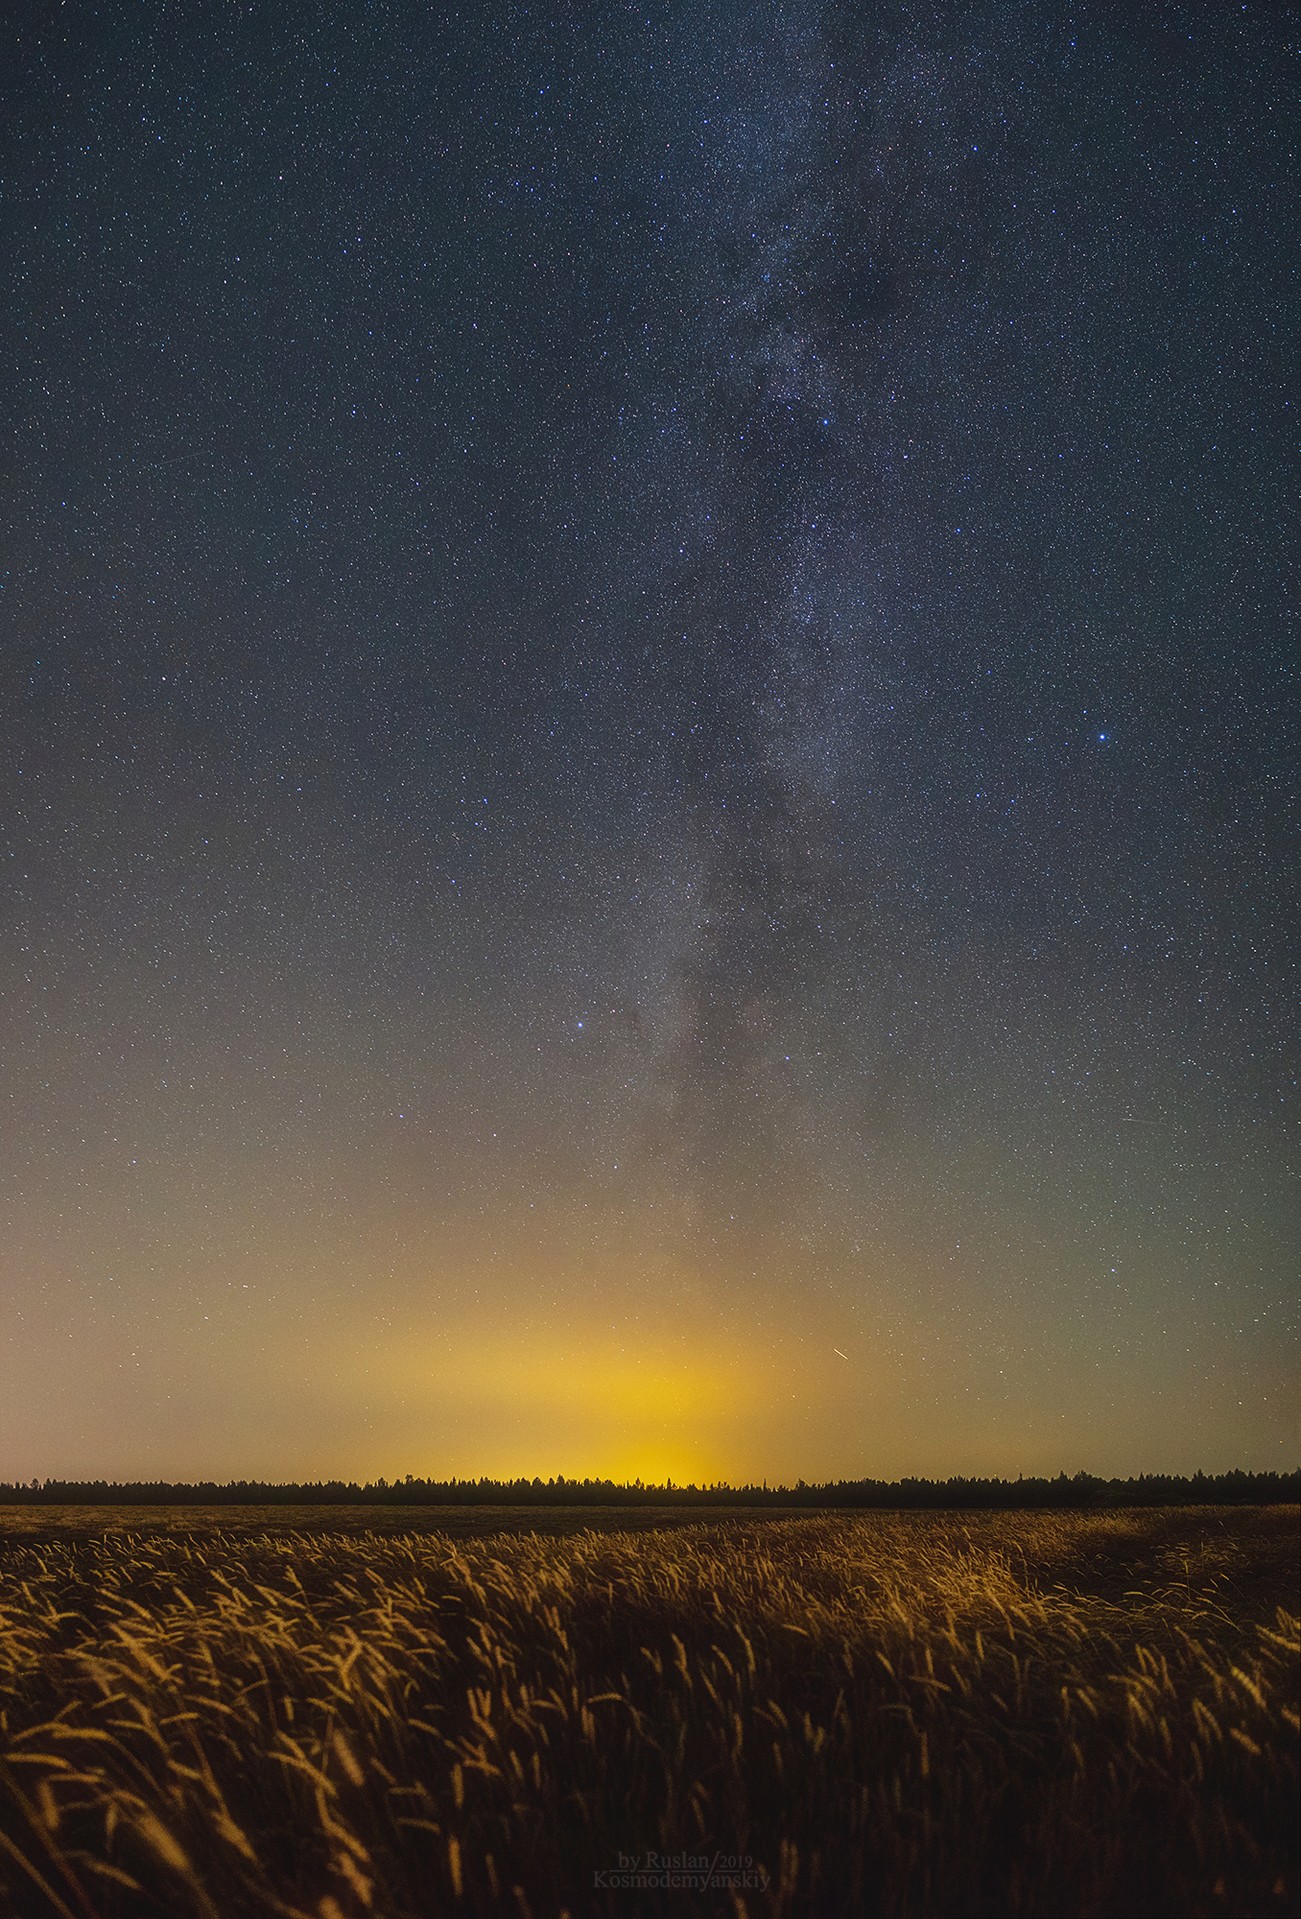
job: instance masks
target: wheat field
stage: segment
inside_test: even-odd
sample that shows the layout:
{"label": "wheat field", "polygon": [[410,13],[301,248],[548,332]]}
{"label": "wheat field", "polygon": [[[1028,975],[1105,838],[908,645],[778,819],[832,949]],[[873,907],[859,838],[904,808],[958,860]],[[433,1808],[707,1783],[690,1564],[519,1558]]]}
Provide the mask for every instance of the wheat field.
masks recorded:
{"label": "wheat field", "polygon": [[1287,1914],[1297,1910],[1298,1671],[1297,1512],[1278,1509],[1079,1514],[884,1514],[708,1521],[658,1529],[547,1533],[345,1532],[212,1528],[9,1534],[0,1555],[0,1901],[18,1919],[412,1919],[434,1914],[547,1916],[643,1913],[960,1915]]}

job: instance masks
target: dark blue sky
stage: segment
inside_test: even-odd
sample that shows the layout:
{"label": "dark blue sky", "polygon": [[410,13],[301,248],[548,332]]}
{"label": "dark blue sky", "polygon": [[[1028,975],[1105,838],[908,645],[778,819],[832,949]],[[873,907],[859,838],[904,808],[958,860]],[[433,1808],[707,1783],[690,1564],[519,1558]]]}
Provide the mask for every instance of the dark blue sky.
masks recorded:
{"label": "dark blue sky", "polygon": [[858,7],[246,8],[26,7],[3,101],[3,842],[0,1472],[121,1474],[626,1470],[739,1476],[1295,1465],[1296,1210],[1285,1139],[1295,1095],[1295,724],[1284,581],[1295,507],[1295,14],[1266,5]]}

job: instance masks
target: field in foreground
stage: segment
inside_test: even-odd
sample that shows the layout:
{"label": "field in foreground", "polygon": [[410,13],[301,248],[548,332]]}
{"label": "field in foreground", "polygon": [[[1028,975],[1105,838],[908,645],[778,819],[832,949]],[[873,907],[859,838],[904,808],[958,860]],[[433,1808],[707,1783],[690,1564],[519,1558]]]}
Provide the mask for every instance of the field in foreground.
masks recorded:
{"label": "field in foreground", "polygon": [[[17,1537],[53,1541],[117,1533],[244,1536],[249,1534],[304,1535],[348,1535],[439,1534],[451,1540],[522,1532],[559,1536],[588,1531],[635,1532],[702,1523],[702,1514],[689,1508],[644,1506],[517,1506],[492,1504],[449,1507],[350,1505],[177,1506],[51,1505],[0,1508],[0,1541]],[[758,1518],[752,1509],[739,1506],[703,1515],[711,1523],[730,1518]]]}
{"label": "field in foreground", "polygon": [[0,1551],[0,1908],[18,1915],[196,1919],[411,1919],[437,1913],[548,1915],[658,1911],[915,1915],[1291,1914],[1298,1904],[1297,1510],[884,1515],[717,1520],[658,1531],[509,1534],[108,1531],[9,1537]]}

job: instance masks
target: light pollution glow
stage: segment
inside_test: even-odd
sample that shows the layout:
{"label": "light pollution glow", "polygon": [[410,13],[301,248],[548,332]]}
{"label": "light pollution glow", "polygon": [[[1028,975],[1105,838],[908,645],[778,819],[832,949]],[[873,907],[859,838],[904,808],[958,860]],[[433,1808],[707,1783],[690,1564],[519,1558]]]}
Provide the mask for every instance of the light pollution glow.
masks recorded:
{"label": "light pollution glow", "polygon": [[[197,1312],[189,1299],[129,1301],[123,1284],[86,1339],[70,1324],[14,1325],[7,1348],[0,1439],[15,1476],[96,1477],[107,1458],[113,1476],[151,1478],[591,1477],[677,1483],[1060,1470],[1131,1471],[1136,1460],[1179,1471],[1207,1463],[1196,1438],[1173,1458],[1156,1443],[1170,1409],[1199,1392],[1208,1425],[1238,1431],[1263,1452],[1286,1398],[1285,1364],[1278,1364],[1273,1402],[1261,1396],[1259,1360],[1236,1376],[1221,1365],[1210,1390],[1196,1346],[1172,1347],[1162,1315],[1129,1313],[1124,1332],[1082,1367],[1070,1345],[1029,1320],[1001,1339],[969,1324],[953,1276],[900,1248],[874,1279],[877,1310],[870,1326],[835,1296],[793,1301],[771,1292],[761,1321],[748,1306],[726,1313],[672,1271],[625,1267],[621,1281],[605,1280],[592,1252],[494,1267],[491,1305],[458,1280],[458,1266],[394,1265],[365,1288],[364,1247],[303,1248],[278,1242],[274,1287],[255,1245],[215,1262]],[[296,1304],[310,1291],[318,1309],[305,1316]],[[937,1319],[932,1302],[945,1295],[950,1311]],[[1074,1278],[1064,1254],[1062,1288]]]}

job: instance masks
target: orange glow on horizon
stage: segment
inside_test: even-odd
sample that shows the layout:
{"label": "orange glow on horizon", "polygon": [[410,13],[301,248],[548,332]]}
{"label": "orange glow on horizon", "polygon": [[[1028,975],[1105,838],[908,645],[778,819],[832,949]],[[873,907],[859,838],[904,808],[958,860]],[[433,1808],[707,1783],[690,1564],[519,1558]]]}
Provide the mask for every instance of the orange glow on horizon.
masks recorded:
{"label": "orange glow on horizon", "polygon": [[704,1357],[660,1339],[643,1343],[612,1334],[585,1342],[517,1327],[437,1339],[405,1340],[376,1354],[370,1390],[400,1403],[408,1414],[425,1404],[431,1424],[463,1438],[453,1451],[473,1453],[477,1471],[493,1476],[585,1477],[648,1481],[711,1481],[737,1469],[767,1397],[767,1369],[739,1358]]}

